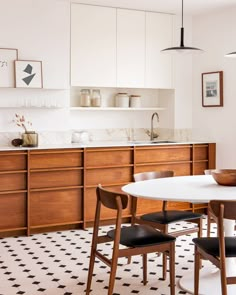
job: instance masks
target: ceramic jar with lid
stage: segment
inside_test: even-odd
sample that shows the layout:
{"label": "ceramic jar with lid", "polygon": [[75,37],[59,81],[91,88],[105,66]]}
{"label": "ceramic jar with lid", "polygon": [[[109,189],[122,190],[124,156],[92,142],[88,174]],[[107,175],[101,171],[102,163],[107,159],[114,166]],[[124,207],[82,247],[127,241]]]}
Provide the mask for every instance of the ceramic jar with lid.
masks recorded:
{"label": "ceramic jar with lid", "polygon": [[141,96],[139,95],[131,95],[130,98],[130,107],[133,108],[140,108],[141,106]]}
{"label": "ceramic jar with lid", "polygon": [[115,99],[115,106],[117,107],[124,108],[128,108],[129,106],[129,95],[126,93],[117,93]]}
{"label": "ceramic jar with lid", "polygon": [[80,94],[80,106],[83,107],[90,107],[91,104],[90,91],[89,89],[81,89]]}

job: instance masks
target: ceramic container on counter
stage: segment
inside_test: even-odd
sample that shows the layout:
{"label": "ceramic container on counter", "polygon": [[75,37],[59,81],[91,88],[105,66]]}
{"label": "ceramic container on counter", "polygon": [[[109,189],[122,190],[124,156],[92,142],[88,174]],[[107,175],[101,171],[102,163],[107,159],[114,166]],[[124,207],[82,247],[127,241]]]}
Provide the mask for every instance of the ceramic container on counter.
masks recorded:
{"label": "ceramic container on counter", "polygon": [[72,134],[72,143],[88,143],[89,141],[89,133],[86,131],[74,131]]}

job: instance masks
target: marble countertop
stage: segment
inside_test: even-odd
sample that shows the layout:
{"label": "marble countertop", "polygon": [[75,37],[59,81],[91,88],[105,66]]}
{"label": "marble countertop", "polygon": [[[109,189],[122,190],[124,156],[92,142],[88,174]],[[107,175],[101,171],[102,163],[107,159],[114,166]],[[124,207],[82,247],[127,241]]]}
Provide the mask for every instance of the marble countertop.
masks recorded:
{"label": "marble countertop", "polygon": [[205,144],[210,142],[208,141],[182,141],[184,142],[177,141],[179,142],[171,141],[166,141],[162,140],[164,141],[149,142],[151,141],[93,141],[86,143],[76,143],[60,144],[40,145],[37,147],[24,147],[4,146],[0,146],[0,151],[10,151],[31,150],[52,149],[63,149],[84,148],[91,148],[108,147],[139,146],[150,146],[171,145],[196,144]]}

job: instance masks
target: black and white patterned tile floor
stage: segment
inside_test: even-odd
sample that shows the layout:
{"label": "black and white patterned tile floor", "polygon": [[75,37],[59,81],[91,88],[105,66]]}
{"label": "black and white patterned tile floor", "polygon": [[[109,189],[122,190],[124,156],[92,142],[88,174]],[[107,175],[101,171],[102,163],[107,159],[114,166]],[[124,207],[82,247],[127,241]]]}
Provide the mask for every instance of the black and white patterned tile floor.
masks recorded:
{"label": "black and white patterned tile floor", "polygon": [[[13,295],[17,294],[34,295],[40,294],[53,295],[78,295],[83,294],[86,287],[87,274],[88,270],[92,229],[86,230],[74,230],[33,235],[29,237],[16,237],[0,239],[0,295]],[[127,265],[127,259],[120,259],[115,282],[114,295],[138,294],[147,295],[165,295],[170,294],[168,285],[169,278],[165,281],[161,280],[162,268],[162,259],[154,253],[148,256],[149,261],[148,266],[148,285],[142,286],[142,280],[141,257],[137,256],[132,258],[132,263]],[[193,249],[192,239],[196,234],[177,237],[176,246],[176,283],[186,273],[193,270]],[[103,295],[107,294],[108,275],[109,268],[101,262],[97,260],[95,267],[91,294],[96,295]],[[109,254],[110,250],[110,245],[106,244],[99,248]],[[179,288],[177,283],[176,290],[176,294],[187,294]],[[182,226],[177,223],[173,228],[177,229]],[[102,231],[110,226],[102,227]],[[204,233],[207,232],[204,225]],[[191,226],[186,223],[185,226]]]}

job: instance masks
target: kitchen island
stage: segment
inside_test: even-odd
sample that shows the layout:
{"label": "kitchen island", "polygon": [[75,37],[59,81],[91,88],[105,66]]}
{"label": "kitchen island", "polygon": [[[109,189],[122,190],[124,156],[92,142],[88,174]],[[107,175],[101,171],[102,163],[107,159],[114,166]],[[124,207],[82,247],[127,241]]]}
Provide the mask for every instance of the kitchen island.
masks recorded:
{"label": "kitchen island", "polygon": [[[101,183],[106,188],[117,191],[124,185],[132,181],[132,175],[139,172],[155,170],[173,170],[176,175],[194,175],[203,174],[205,169],[215,169],[215,143],[199,142],[170,142],[166,143],[130,142],[92,142],[87,144],[75,144],[42,146],[35,148],[24,148],[4,147],[0,148],[0,236],[25,235],[39,232],[78,228],[85,228],[93,224],[96,200],[95,192],[97,184]],[[142,214],[161,209],[161,201],[140,200],[137,213]],[[187,202],[169,202],[169,208],[194,211],[206,208],[207,204],[194,204]],[[101,211],[104,224],[113,222],[114,214],[112,210],[106,209]],[[131,203],[123,213],[124,221],[129,219],[131,215]]]}

